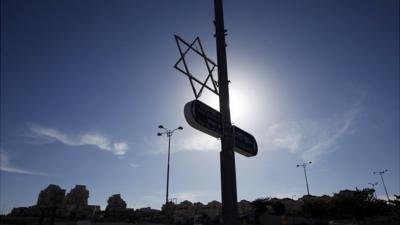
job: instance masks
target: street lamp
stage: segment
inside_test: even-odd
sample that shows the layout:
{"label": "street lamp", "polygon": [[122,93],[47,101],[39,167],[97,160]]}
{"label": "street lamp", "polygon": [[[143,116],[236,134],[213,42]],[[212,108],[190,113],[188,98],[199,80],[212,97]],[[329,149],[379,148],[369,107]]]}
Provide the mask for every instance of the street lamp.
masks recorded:
{"label": "street lamp", "polygon": [[390,201],[386,186],[384,182],[383,175],[386,171],[387,172],[389,171],[386,169],[382,171],[376,171],[372,173],[375,174],[379,174],[381,178],[383,186],[384,186],[384,188],[388,201]]}
{"label": "street lamp", "polygon": [[308,181],[307,177],[306,168],[307,164],[311,164],[312,162],[310,161],[305,163],[299,164],[298,163],[297,167],[301,167],[299,166],[303,167],[304,172],[305,176],[307,191],[308,195],[310,195]]}
{"label": "street lamp", "polygon": [[169,177],[170,159],[170,143],[171,137],[175,131],[179,130],[183,130],[183,128],[182,126],[178,126],[180,127],[173,129],[175,130],[170,130],[166,129],[163,125],[159,125],[158,127],[159,129],[163,129],[164,131],[157,133],[158,136],[162,136],[164,133],[168,138],[168,152],[167,169],[167,175],[166,192],[166,196],[165,209],[167,210],[168,201],[169,185]]}
{"label": "street lamp", "polygon": [[378,182],[374,182],[374,183],[369,182],[368,184],[371,185],[373,190],[374,190],[375,197],[377,200],[377,196],[375,186],[379,185],[378,184]]}

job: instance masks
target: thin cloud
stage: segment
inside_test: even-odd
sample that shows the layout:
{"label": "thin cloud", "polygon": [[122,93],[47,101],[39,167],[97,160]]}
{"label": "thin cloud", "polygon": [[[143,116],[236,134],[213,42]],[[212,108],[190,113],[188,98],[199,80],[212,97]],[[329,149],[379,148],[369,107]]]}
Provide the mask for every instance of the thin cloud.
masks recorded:
{"label": "thin cloud", "polygon": [[[184,137],[171,141],[171,153],[185,152],[190,151],[200,151],[204,152],[215,151],[219,151],[220,147],[219,140],[210,136],[206,134],[196,133],[189,136]],[[151,154],[167,154],[168,139],[164,138],[162,140],[158,139],[152,142],[157,145],[151,149],[154,149],[148,152]]]}
{"label": "thin cloud", "polygon": [[129,166],[133,168],[137,168],[141,166],[135,163],[129,163]]}
{"label": "thin cloud", "polygon": [[6,155],[2,152],[0,152],[0,171],[5,172],[21,174],[29,175],[44,176],[49,176],[48,174],[40,172],[24,169],[16,167],[11,164],[7,155]]}
{"label": "thin cloud", "polygon": [[302,153],[302,158],[306,160],[311,160],[317,158],[319,155],[333,151],[337,149],[336,142],[343,136],[348,133],[352,135],[353,131],[349,129],[357,114],[357,110],[352,110],[347,112],[342,120],[343,121],[335,122],[339,125],[334,125],[330,129],[323,132],[319,139],[319,141],[313,145],[313,146]]}
{"label": "thin cloud", "polygon": [[69,146],[85,146],[83,145],[95,146],[102,150],[109,151],[116,155],[120,156],[125,155],[129,147],[127,143],[122,141],[117,142],[109,140],[110,139],[105,136],[93,133],[85,133],[75,137],[66,134],[56,129],[42,126],[34,124],[30,126],[30,130],[39,138],[56,141]]}
{"label": "thin cloud", "polygon": [[178,140],[176,146],[177,151],[219,151],[220,149],[220,145],[218,139],[213,138],[208,135],[200,133],[195,133],[197,134]]}
{"label": "thin cloud", "polygon": [[292,153],[297,153],[301,155],[302,159],[308,161],[317,159],[322,155],[334,151],[338,148],[337,143],[340,138],[346,135],[355,133],[351,127],[358,114],[358,109],[354,108],[343,114],[341,117],[328,120],[310,120],[298,121],[276,124],[270,127],[267,132],[266,139],[267,148],[278,150],[283,149],[287,150]]}

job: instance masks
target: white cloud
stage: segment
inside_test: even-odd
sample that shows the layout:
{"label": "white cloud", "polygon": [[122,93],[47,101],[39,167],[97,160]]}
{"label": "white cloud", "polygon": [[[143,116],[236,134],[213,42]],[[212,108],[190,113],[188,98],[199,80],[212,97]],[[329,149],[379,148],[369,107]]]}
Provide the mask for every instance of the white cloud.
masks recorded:
{"label": "white cloud", "polygon": [[130,166],[133,168],[137,168],[141,166],[135,163],[129,163],[129,167]]}
{"label": "white cloud", "polygon": [[43,127],[38,125],[31,125],[30,128],[34,133],[35,134],[45,138],[50,139],[57,140],[67,145],[75,145],[77,144],[64,134],[55,129]]}
{"label": "white cloud", "polygon": [[[80,136],[79,141],[70,145],[93,145],[103,150],[111,151],[112,149],[111,142],[105,137],[95,134],[91,134],[87,133]],[[68,145],[69,144],[65,143],[66,144]]]}
{"label": "white cloud", "polygon": [[307,161],[311,160],[315,160],[322,155],[333,151],[337,149],[337,141],[343,136],[347,134],[351,135],[354,131],[351,126],[357,115],[358,111],[356,108],[348,111],[338,118],[326,120],[307,120],[282,123],[273,125],[267,130],[265,148],[274,149],[276,150],[285,149],[292,153],[299,153],[303,159]]}
{"label": "white cloud", "polygon": [[190,136],[186,138],[183,138],[177,141],[176,146],[177,151],[219,151],[221,147],[220,148],[219,140],[208,135],[200,133],[196,133],[195,135]]}
{"label": "white cloud", "polygon": [[[174,153],[188,151],[201,151],[205,152],[212,151],[219,151],[221,147],[220,146],[220,141],[217,139],[205,134],[198,132],[191,135],[178,138],[173,138],[171,141],[171,153]],[[159,138],[153,141],[156,146],[152,148],[149,153],[154,154],[167,154],[168,138],[163,138],[161,139]]]}
{"label": "white cloud", "polygon": [[18,168],[12,165],[11,164],[7,155],[6,155],[2,152],[0,152],[0,171],[5,172],[16,173],[21,174],[32,175],[43,176],[47,176],[49,175],[41,172],[39,172],[33,171],[20,168]]}
{"label": "white cloud", "polygon": [[51,128],[40,126],[35,124],[30,126],[30,130],[40,139],[40,138],[48,140],[48,139],[59,142],[66,145],[71,146],[77,146],[90,145],[95,146],[102,150],[109,151],[116,155],[120,156],[126,154],[128,147],[128,143],[121,141],[119,142],[111,141],[105,136],[93,133],[85,133],[74,137],[66,134],[58,130]]}
{"label": "white cloud", "polygon": [[114,154],[119,155],[123,155],[127,152],[128,148],[128,146],[126,142],[114,142],[113,144]]}

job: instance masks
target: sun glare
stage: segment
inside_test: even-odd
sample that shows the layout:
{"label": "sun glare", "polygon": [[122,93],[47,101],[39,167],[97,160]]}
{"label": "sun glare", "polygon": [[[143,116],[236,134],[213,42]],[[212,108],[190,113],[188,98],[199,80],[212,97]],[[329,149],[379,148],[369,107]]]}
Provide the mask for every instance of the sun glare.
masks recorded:
{"label": "sun glare", "polygon": [[[274,104],[277,99],[275,95],[275,87],[269,86],[270,82],[266,79],[269,76],[261,76],[262,74],[269,73],[273,73],[273,71],[262,69],[254,65],[250,59],[245,57],[239,57],[231,60],[229,72],[229,94],[231,118],[231,123],[244,129],[255,129],[267,121],[270,121],[274,116],[276,112],[276,108]],[[219,111],[219,100],[218,96],[208,90],[204,89],[202,94],[199,100]],[[218,81],[217,73],[215,70],[214,78]],[[267,103],[269,107],[265,107]]]}
{"label": "sun glare", "polygon": [[[231,120],[233,124],[251,126],[254,120],[253,119],[255,115],[252,115],[255,110],[257,102],[257,97],[250,88],[243,85],[237,84],[230,86],[230,92],[229,90],[230,98],[230,104]],[[219,103],[218,96],[208,91],[204,91],[200,100],[210,106],[219,111]]]}
{"label": "sun glare", "polygon": [[249,107],[249,101],[251,101],[250,96],[245,93],[241,93],[240,90],[234,90],[230,91],[230,101],[231,119],[234,124],[236,122],[234,121],[241,122],[239,121],[244,121],[246,118],[246,114],[247,110]]}

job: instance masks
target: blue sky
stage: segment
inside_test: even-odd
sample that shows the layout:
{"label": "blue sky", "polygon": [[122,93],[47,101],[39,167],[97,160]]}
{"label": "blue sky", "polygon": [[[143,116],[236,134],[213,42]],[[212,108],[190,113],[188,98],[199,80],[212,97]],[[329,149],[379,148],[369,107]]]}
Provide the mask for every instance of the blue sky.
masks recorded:
{"label": "blue sky", "polygon": [[[105,206],[109,196],[120,192],[130,208],[146,207],[161,208],[165,194],[167,138],[156,136],[159,123],[171,129],[181,125],[185,129],[174,134],[172,141],[170,197],[181,201],[185,199],[206,202],[220,199],[219,141],[191,128],[183,117],[183,105],[194,98],[187,78],[172,67],[179,57],[173,34],[177,34],[189,42],[199,35],[209,57],[216,61],[212,1],[189,1],[185,0],[165,1],[23,1],[1,1],[1,213],[9,212],[13,207],[35,205],[39,191],[52,182],[68,190],[77,184],[85,184],[90,192],[89,203]],[[258,142],[259,154],[252,158],[236,155],[238,199],[253,200],[260,197],[299,197],[306,193],[303,171],[296,164],[311,160],[308,172],[311,195],[329,194],[340,190],[368,187],[368,183],[378,181],[377,196],[384,196],[383,185],[373,171],[388,169],[384,176],[390,196],[400,193],[399,176],[399,2],[394,0],[350,1],[249,1],[225,0],[225,24],[228,31],[227,50],[230,85],[232,122],[255,136]],[[218,109],[217,97],[206,91],[199,99]],[[201,68],[197,60],[193,58],[193,68]]]}

